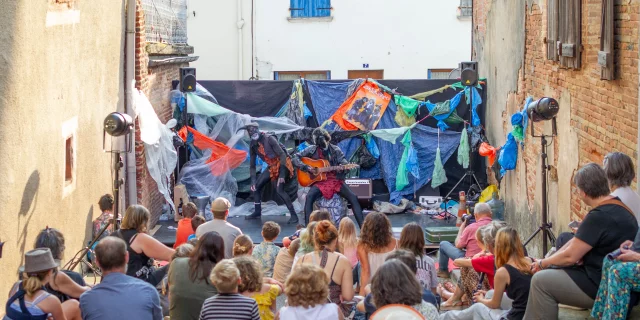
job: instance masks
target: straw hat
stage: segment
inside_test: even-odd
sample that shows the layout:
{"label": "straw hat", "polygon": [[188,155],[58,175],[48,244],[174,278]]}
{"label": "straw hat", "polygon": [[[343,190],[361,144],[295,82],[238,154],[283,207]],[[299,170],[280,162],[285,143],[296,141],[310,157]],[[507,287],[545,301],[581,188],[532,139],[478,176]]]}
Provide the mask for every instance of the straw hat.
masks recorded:
{"label": "straw hat", "polygon": [[49,248],[38,248],[33,250],[32,250],[25,253],[25,263],[23,267],[25,273],[35,273],[52,269],[56,268],[60,265],[53,259],[51,252]]}

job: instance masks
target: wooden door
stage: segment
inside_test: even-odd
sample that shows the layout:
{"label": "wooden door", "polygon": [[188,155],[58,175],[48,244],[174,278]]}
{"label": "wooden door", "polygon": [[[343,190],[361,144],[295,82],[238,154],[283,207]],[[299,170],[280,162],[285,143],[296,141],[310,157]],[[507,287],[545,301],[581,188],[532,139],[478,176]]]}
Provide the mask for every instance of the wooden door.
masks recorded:
{"label": "wooden door", "polygon": [[378,79],[384,79],[384,70],[349,70],[348,73],[348,79],[369,78],[380,80]]}

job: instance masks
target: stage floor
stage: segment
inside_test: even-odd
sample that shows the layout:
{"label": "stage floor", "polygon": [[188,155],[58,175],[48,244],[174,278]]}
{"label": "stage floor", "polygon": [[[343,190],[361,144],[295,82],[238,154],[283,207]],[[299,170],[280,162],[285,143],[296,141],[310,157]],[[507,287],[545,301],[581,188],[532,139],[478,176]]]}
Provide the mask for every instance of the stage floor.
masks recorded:
{"label": "stage floor", "polygon": [[[281,241],[284,236],[292,235],[296,230],[296,225],[287,225],[288,216],[263,216],[261,220],[246,220],[241,216],[237,217],[229,217],[228,221],[242,230],[242,232],[250,236],[256,245],[262,241],[261,230],[264,222],[269,221],[276,221],[281,227],[281,232],[275,244],[281,245]],[[410,213],[388,215],[391,222],[395,237],[399,238],[402,227],[407,224],[413,222],[420,224],[423,228],[439,226],[455,226],[455,220],[451,219],[447,221],[433,219],[429,216],[425,215]],[[167,246],[172,247],[175,241],[177,223],[173,221],[159,221],[157,230],[152,236]],[[428,243],[426,247],[435,246]],[[353,220],[355,221],[354,216],[348,216]]]}

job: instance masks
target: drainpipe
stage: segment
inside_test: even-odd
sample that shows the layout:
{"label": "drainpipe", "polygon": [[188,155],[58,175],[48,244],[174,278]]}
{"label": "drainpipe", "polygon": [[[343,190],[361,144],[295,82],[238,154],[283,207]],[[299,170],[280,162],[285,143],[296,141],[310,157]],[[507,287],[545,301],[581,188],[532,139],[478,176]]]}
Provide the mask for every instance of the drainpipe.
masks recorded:
{"label": "drainpipe", "polygon": [[[136,0],[127,0],[126,21],[125,60],[125,112],[133,118],[134,120],[136,116],[133,107],[132,91],[135,90],[135,44],[136,4]],[[126,154],[125,165],[125,174],[128,192],[127,196],[128,200],[122,203],[126,206],[137,204],[136,162],[135,155],[135,133],[130,138],[132,151]]]}
{"label": "drainpipe", "polygon": [[244,78],[243,75],[243,27],[245,23],[242,17],[242,0],[236,0],[237,4],[237,17],[238,39],[238,80],[242,80]]}

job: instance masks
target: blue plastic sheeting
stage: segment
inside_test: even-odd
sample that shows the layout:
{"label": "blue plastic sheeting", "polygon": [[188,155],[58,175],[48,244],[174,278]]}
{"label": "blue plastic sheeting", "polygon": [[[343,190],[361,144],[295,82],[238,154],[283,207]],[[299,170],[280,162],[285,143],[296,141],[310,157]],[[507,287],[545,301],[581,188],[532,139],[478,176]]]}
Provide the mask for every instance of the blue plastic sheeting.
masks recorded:
{"label": "blue plastic sheeting", "polygon": [[[396,175],[400,161],[400,157],[404,151],[404,145],[400,143],[393,144],[387,141],[374,137],[380,152],[380,157],[377,164],[369,169],[361,169],[360,178],[383,179],[391,192],[390,199],[391,203],[398,204],[403,196],[412,195],[415,189],[419,189],[430,181],[433,171],[436,150],[438,145],[438,129],[418,125],[411,131],[413,144],[417,155],[419,168],[417,172],[419,179],[409,173],[409,185],[401,191],[395,191]],[[322,123],[331,117],[340,106],[346,98],[346,92],[350,82],[335,83],[331,82],[306,81],[318,122]],[[440,145],[442,162],[446,163],[459,145],[460,133],[452,131],[440,132]],[[376,129],[387,129],[399,127],[394,119],[397,109],[395,102],[391,100]],[[361,143],[359,139],[348,139],[338,144],[346,154],[348,160]]]}
{"label": "blue plastic sheeting", "polygon": [[[420,188],[429,182],[432,176],[434,167],[436,150],[438,145],[438,129],[425,126],[419,124],[411,130],[413,146],[417,154],[419,168],[418,169],[419,178],[415,178],[412,174],[408,174],[409,185],[401,191],[395,190],[396,182],[396,173],[398,169],[400,161],[400,157],[403,153],[404,149],[404,145],[400,143],[393,144],[387,141],[381,139],[375,138],[379,148],[381,156],[379,160],[382,167],[382,176],[386,184],[390,191],[390,202],[397,205],[404,196],[413,195],[414,191]],[[460,133],[452,131],[440,132],[440,143],[442,162],[445,164],[455,151],[459,145]],[[395,104],[392,100],[376,128],[381,129],[397,127],[394,119],[397,108]]]}
{"label": "blue plastic sheeting", "polygon": [[[346,99],[347,90],[352,81],[342,82],[328,82],[306,81],[307,86],[311,99],[318,123],[321,124],[331,117]],[[347,159],[350,159],[361,143],[359,139],[346,139],[337,144],[344,153]],[[370,179],[378,179],[382,178],[380,167],[380,161],[378,161],[374,167],[366,169],[362,168],[360,171],[360,177]],[[394,120],[393,125],[397,126]],[[379,123],[378,128],[382,128]],[[395,108],[393,113],[395,114]],[[385,112],[384,118],[387,112]],[[331,127],[327,127],[329,130]]]}

